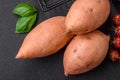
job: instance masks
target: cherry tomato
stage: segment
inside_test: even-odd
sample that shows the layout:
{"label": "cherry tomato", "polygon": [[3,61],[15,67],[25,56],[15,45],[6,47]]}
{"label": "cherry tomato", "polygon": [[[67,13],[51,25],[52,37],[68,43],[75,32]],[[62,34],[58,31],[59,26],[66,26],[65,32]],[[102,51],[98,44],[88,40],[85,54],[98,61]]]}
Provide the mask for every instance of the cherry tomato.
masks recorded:
{"label": "cherry tomato", "polygon": [[116,48],[120,48],[120,37],[115,37],[112,43],[113,43],[114,47]]}
{"label": "cherry tomato", "polygon": [[119,38],[120,36],[120,25],[118,25],[115,29],[115,33]]}
{"label": "cherry tomato", "polygon": [[114,24],[119,25],[120,25],[120,14],[116,14],[113,18],[113,20]]}
{"label": "cherry tomato", "polygon": [[116,50],[111,50],[110,54],[109,52],[109,57],[112,62],[115,62],[119,60],[119,56],[120,56],[118,51]]}

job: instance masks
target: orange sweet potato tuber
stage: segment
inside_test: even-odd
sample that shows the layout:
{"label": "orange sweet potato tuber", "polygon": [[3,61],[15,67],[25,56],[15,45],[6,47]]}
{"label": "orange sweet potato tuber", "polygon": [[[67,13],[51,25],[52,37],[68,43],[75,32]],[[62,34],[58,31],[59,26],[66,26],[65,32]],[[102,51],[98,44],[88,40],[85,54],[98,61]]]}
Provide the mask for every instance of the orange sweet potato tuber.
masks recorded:
{"label": "orange sweet potato tuber", "polygon": [[53,17],[44,21],[34,28],[25,38],[16,57],[18,59],[30,59],[35,58],[48,56],[55,53],[68,43],[73,37],[73,35],[69,34],[66,33],[65,26],[64,27],[65,17],[63,16],[55,16],[57,17]]}
{"label": "orange sweet potato tuber", "polygon": [[74,38],[73,39],[70,43],[65,51],[64,56],[63,62],[65,74],[67,77],[67,75],[71,75],[83,73],[88,71],[91,70],[99,65],[104,59],[107,53],[109,47],[109,43],[110,37],[107,35],[106,35],[100,31],[96,30],[97,31],[92,32],[82,35],[78,35]]}
{"label": "orange sweet potato tuber", "polygon": [[73,4],[68,12],[68,13],[66,17],[65,24],[67,32],[70,32],[76,34],[78,33],[81,34],[87,33],[93,31],[102,25],[107,19],[110,13],[110,4],[109,0],[76,0]]}

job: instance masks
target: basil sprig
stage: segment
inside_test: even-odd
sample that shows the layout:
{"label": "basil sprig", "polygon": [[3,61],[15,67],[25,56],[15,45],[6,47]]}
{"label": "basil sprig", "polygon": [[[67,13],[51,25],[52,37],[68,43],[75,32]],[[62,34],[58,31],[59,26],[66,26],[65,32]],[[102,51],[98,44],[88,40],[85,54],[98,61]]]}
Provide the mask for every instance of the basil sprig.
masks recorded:
{"label": "basil sprig", "polygon": [[13,11],[13,13],[18,15],[21,16],[29,16],[35,13],[36,11],[37,13],[37,9],[32,5],[27,3],[20,3],[20,5],[19,3]]}
{"label": "basil sprig", "polygon": [[20,17],[17,22],[16,27],[16,33],[25,33],[30,31],[33,27],[32,27],[34,24],[35,23],[37,14],[35,13],[36,14],[25,17]]}
{"label": "basil sprig", "polygon": [[25,3],[21,3],[19,4],[14,8],[13,13],[18,15],[21,17],[19,17],[17,22],[16,25],[16,31],[14,32],[19,33],[24,33],[28,32],[32,30],[34,24],[35,24],[37,17],[37,9],[31,4]]}

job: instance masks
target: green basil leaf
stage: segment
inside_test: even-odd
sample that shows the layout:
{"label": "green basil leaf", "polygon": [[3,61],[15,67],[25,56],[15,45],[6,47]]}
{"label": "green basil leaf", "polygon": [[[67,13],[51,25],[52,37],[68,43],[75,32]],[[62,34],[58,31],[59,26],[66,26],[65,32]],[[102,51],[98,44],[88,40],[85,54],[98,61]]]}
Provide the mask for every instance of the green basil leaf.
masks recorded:
{"label": "green basil leaf", "polygon": [[16,25],[16,33],[25,33],[26,31],[27,26],[29,22],[31,19],[31,17],[20,17],[17,22]]}
{"label": "green basil leaf", "polygon": [[36,21],[37,17],[37,13],[35,13],[32,17],[31,15],[31,20],[29,21],[28,28],[29,31],[32,29]]}
{"label": "green basil leaf", "polygon": [[27,3],[21,3],[17,5],[13,11],[13,13],[18,15],[21,16],[30,16],[30,15],[35,13],[36,11],[37,13],[37,9],[31,4]]}
{"label": "green basil leaf", "polygon": [[16,27],[16,33],[25,33],[31,31],[31,28],[32,30],[34,23],[35,25],[37,14],[36,12],[36,14],[26,17],[20,17],[17,22]]}

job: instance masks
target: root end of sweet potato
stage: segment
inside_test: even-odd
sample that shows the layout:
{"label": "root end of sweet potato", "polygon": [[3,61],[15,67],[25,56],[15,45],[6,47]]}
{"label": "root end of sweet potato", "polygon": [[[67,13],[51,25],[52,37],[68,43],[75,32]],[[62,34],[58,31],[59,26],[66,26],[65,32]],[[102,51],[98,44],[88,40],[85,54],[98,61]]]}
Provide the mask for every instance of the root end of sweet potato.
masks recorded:
{"label": "root end of sweet potato", "polygon": [[22,59],[23,57],[23,55],[18,53],[15,58],[18,59]]}
{"label": "root end of sweet potato", "polygon": [[67,71],[64,72],[65,76],[69,76],[68,75]]}
{"label": "root end of sweet potato", "polygon": [[69,33],[67,34],[71,33],[71,29],[66,29],[66,33]]}

